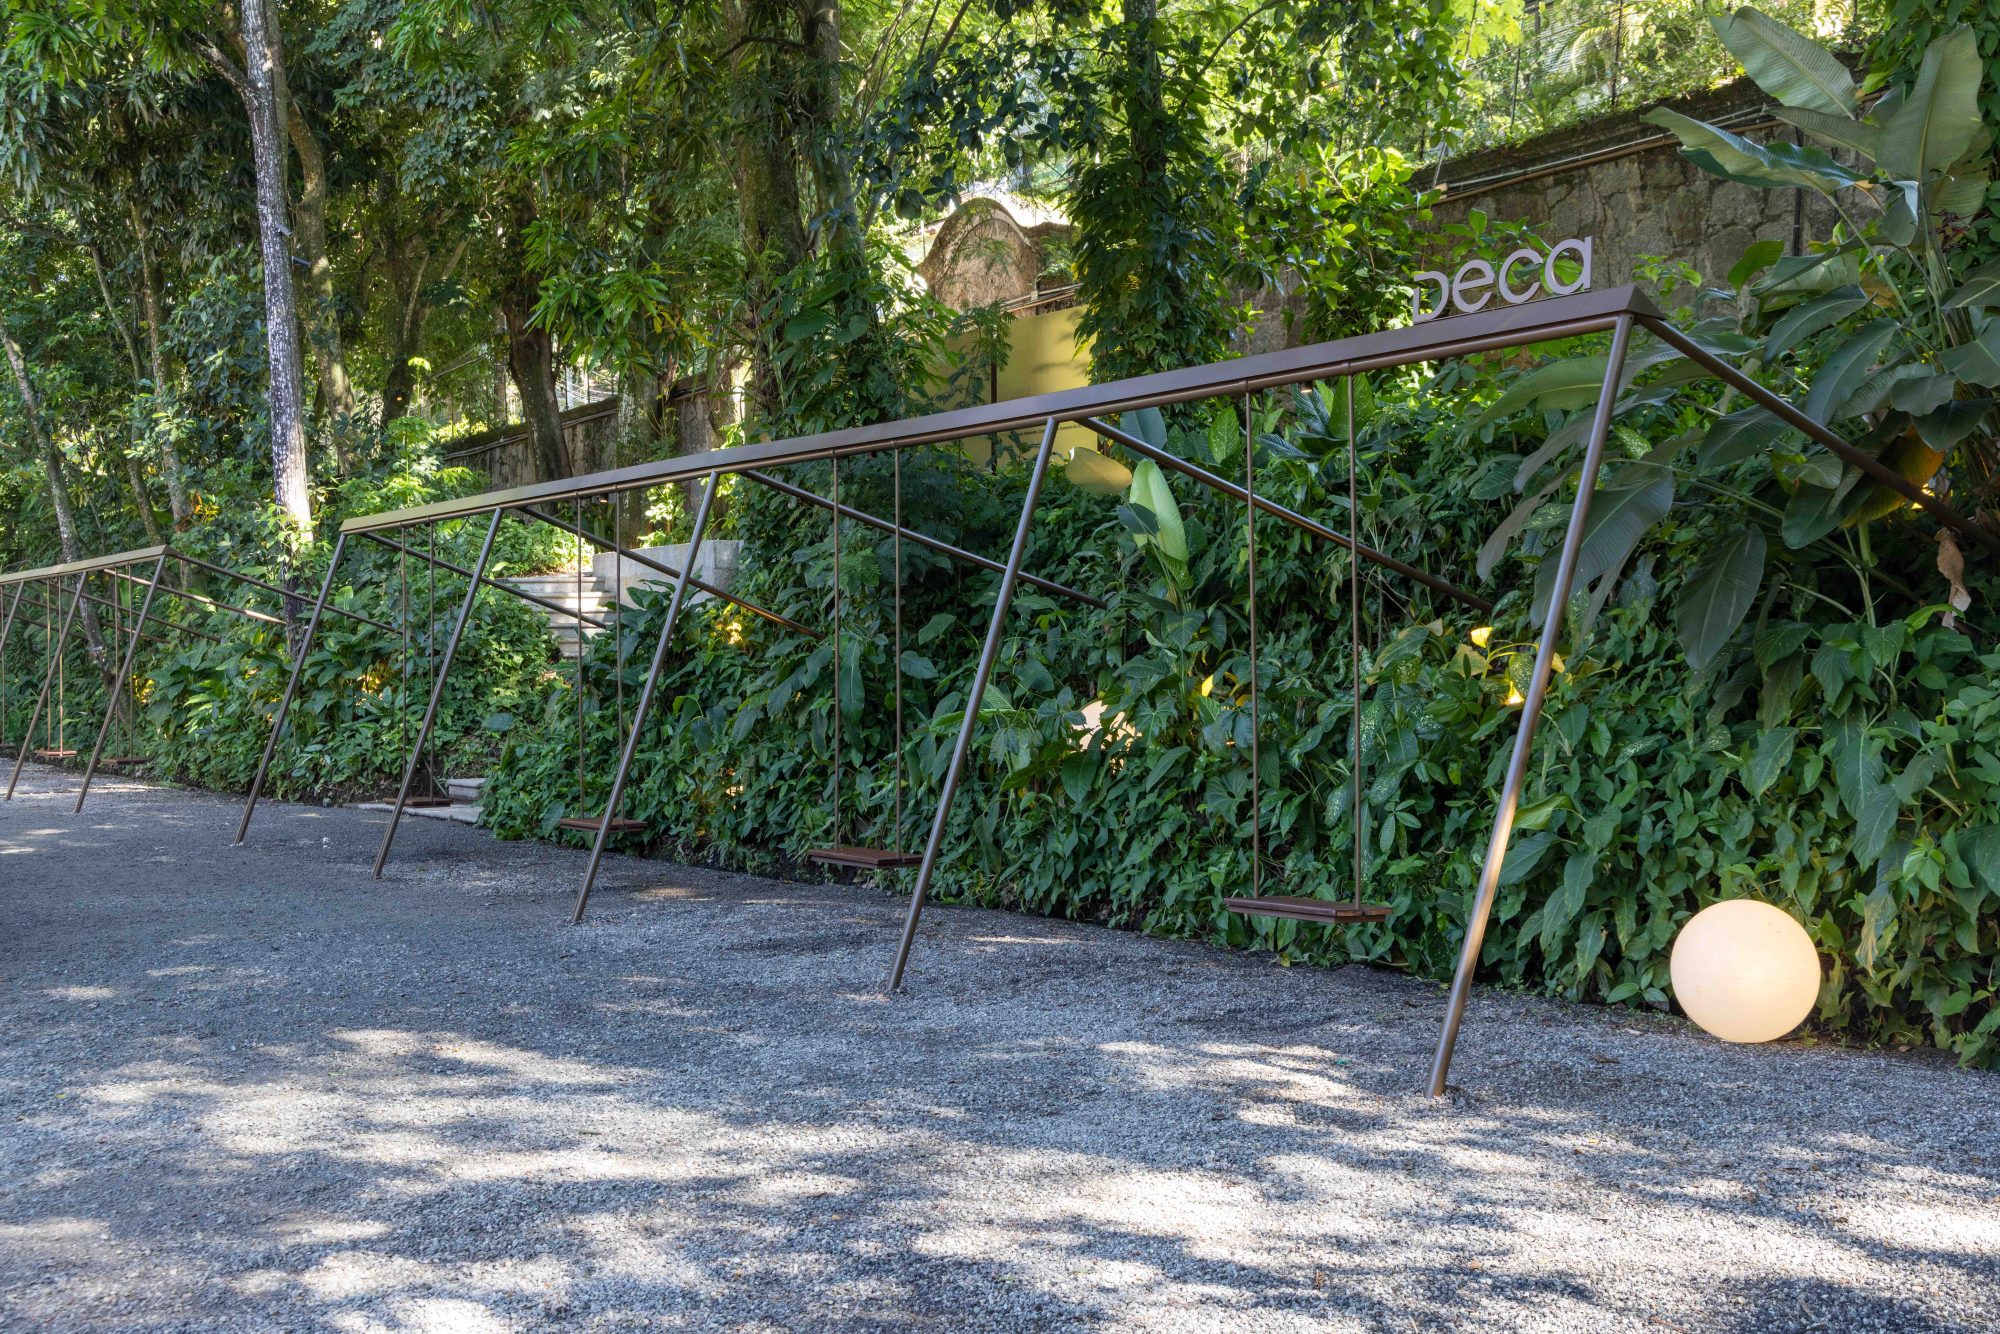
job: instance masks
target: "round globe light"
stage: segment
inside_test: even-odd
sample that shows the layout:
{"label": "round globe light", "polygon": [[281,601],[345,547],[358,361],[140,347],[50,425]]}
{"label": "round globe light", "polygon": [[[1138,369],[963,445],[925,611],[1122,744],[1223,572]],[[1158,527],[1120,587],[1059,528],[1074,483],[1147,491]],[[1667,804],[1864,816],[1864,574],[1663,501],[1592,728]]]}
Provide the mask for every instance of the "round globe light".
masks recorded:
{"label": "round globe light", "polygon": [[1674,994],[1688,1016],[1707,1032],[1725,1041],[1743,1043],[1767,1042],[1787,1035],[1809,1015],[1816,1001],[1821,979],[1820,957],[1803,927],[1785,911],[1757,900],[1741,899],[1716,903],[1698,913],[1682,927],[1671,953],[1670,971]]}

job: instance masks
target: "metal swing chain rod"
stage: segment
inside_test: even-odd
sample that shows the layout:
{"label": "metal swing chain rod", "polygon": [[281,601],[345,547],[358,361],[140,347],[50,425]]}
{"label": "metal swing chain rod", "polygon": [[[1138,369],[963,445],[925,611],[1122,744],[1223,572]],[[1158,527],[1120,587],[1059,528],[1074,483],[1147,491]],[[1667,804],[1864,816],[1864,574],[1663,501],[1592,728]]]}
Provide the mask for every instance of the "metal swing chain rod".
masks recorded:
{"label": "metal swing chain rod", "polygon": [[843,519],[840,513],[840,462],[837,456],[831,460],[831,520],[833,579],[832,623],[833,627],[833,743],[832,810],[833,846],[840,847],[841,819],[842,717],[841,694],[843,645],[841,618],[842,602],[841,536]]}
{"label": "metal swing chain rod", "polygon": [[965,711],[945,775],[887,987],[891,993],[899,989],[944,838],[951,808],[964,768],[983,699],[1003,637],[1006,619],[1025,553],[1037,500],[1049,467],[1058,420],[1051,416],[1045,424],[1042,439],[1028,478],[1022,508],[1006,564],[1002,570],[988,631],[967,697]]}
{"label": "metal swing chain rod", "polygon": [[163,552],[156,564],[151,578],[146,584],[146,593],[131,627],[131,632],[112,692],[107,698],[105,714],[80,786],[73,812],[80,813],[87,796],[119,703],[136,658],[140,633],[147,619],[167,566],[168,553]]}
{"label": "metal swing chain rod", "polygon": [[0,620],[0,747],[5,747],[9,697],[5,655],[17,613],[26,595],[27,589],[25,584],[16,589],[7,609],[4,620]]}
{"label": "metal swing chain rod", "polygon": [[[528,592],[481,573],[476,580],[485,586],[510,594],[520,599],[567,617],[577,614],[585,623],[600,629],[609,628],[605,622],[564,607],[559,603]],[[427,561],[436,568],[467,578],[474,577],[473,571],[443,558],[417,551],[376,531],[362,531],[360,535],[386,548],[416,556]],[[493,512],[497,514],[505,513],[504,508]]]}
{"label": "metal swing chain rod", "polygon": [[690,571],[697,562],[720,478],[712,476],[706,482],[695,514],[686,564],[675,583],[665,619],[640,694],[635,703],[631,726],[613,780],[611,790],[594,840],[590,860],[573,909],[572,925],[580,923],[612,832],[631,767],[673,635],[691,580]]}
{"label": "metal swing chain rod", "polygon": [[[1363,904],[1364,848],[1363,757],[1361,716],[1363,701],[1361,670],[1360,615],[1361,603],[1360,560],[1350,552],[1350,595],[1351,745],[1350,766],[1352,797],[1354,896],[1352,902],[1358,910]],[[1349,527],[1357,540],[1362,535],[1357,486],[1358,453],[1354,404],[1354,376],[1345,376],[1349,517]]]}
{"label": "metal swing chain rod", "polygon": [[1537,648],[1514,745],[1505,776],[1471,914],[1468,921],[1429,1082],[1430,1096],[1443,1097],[1455,1043],[1464,1015],[1525,782],[1536,728],[1541,715],[1563,621],[1563,615],[1577,567],[1597,476],[1601,465],[1630,338],[1632,318],[1623,316],[1614,328],[1602,390],[1585,448],[1574,501],[1551,587],[1543,632]]}
{"label": "metal swing chain rod", "polygon": [[[878,517],[843,503],[838,510],[842,516],[908,540],[950,557],[996,573],[1003,572],[1003,564],[924,533]],[[788,496],[824,508],[833,507],[833,501],[758,469],[745,469],[741,475]],[[1101,609],[1108,605],[1104,600],[1057,582],[1023,571],[1019,576],[1020,580],[1041,589]],[[894,453],[900,459],[901,449]]]}
{"label": "metal swing chain rod", "polygon": [[346,548],[347,534],[343,532],[338,535],[322,584],[316,597],[303,639],[296,650],[286,686],[274,715],[267,741],[247,797],[234,842],[237,846],[243,843],[278,743],[285,722],[329,598],[333,583]]}
{"label": "metal swing chain rod", "polygon": [[373,878],[380,879],[404,810],[434,722],[451,666],[482,585],[492,583],[484,575],[505,510],[496,507],[491,513],[487,531],[474,568],[463,572],[467,580],[467,588],[456,620],[431,687],[426,710],[407,761],[397,799],[372,869]]}
{"label": "metal swing chain rod", "polygon": [[[606,552],[616,550],[620,557],[673,579],[679,578],[680,571],[637,550],[620,547],[536,507],[520,506],[517,511],[594,544]],[[821,633],[787,617],[751,602],[698,578],[690,577],[690,587],[738,607],[760,618],[811,638],[820,639]]]}
{"label": "metal swing chain rod", "polygon": [[[296,591],[289,591],[278,585],[170,548],[169,554],[182,565],[195,567],[270,592],[287,599],[296,597]],[[349,609],[330,604],[328,610],[335,615],[391,633],[396,633],[393,626]],[[191,596],[178,591],[176,596]],[[277,619],[264,616],[268,621]]]}
{"label": "metal swing chain rod", "polygon": [[[244,618],[275,625],[284,625],[282,618],[249,608],[225,602],[182,588],[176,588],[169,595],[205,606],[212,611],[227,612]],[[105,572],[116,578],[144,587],[152,585],[156,580],[142,579],[122,571],[114,570]]]}
{"label": "metal swing chain rod", "polygon": [[4,799],[11,802],[29,750],[28,742],[46,704],[51,687],[62,659],[62,647],[68,639],[70,628],[83,597],[83,585],[88,576],[88,571],[76,574],[77,583],[59,632],[51,641],[49,662],[35,708],[30,717],[7,787]]}
{"label": "metal swing chain rod", "polygon": [[[170,621],[161,615],[153,618],[155,624],[166,630],[195,637],[211,643],[219,644],[223,641],[216,635],[195,629],[182,623]],[[94,594],[86,593],[84,599],[87,604],[110,608],[115,604]],[[38,597],[24,595],[27,605],[46,609],[50,604]],[[170,644],[171,640],[158,635],[148,634],[143,637],[150,643]],[[146,581],[140,579],[139,584],[143,587]]]}
{"label": "metal swing chain rod", "polygon": [[1250,721],[1251,725],[1251,844],[1252,896],[1260,895],[1262,882],[1261,803],[1261,742],[1257,642],[1257,630],[1254,437],[1251,400],[1246,390],[1242,402],[1244,416],[1246,553]]}
{"label": "metal swing chain rod", "polygon": [[1190,477],[1212,489],[1220,491],[1318,537],[1342,547],[1358,557],[1395,571],[1487,615],[1493,611],[1493,603],[1402,561],[1358,542],[1355,538],[1339,532],[1264,497],[1251,497],[1242,486],[1094,417],[1084,419],[1081,424],[1152,461]]}

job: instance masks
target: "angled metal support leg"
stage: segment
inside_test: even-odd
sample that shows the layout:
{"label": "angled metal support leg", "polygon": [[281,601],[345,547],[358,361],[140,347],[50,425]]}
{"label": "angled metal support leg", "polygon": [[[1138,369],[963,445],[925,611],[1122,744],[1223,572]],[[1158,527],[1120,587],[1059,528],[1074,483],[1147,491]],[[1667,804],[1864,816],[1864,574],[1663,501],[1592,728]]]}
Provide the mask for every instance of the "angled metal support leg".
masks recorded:
{"label": "angled metal support leg", "polygon": [[167,565],[167,554],[161,553],[131,629],[130,636],[111,692],[108,698],[103,721],[84,774],[73,812],[79,814],[89,791],[93,777],[135,659],[140,637]]}
{"label": "angled metal support leg", "polygon": [[477,560],[468,578],[466,592],[442,657],[425,712],[408,759],[394,810],[372,870],[373,877],[380,878],[437,713],[450,668],[478,596],[504,510],[496,507],[492,511],[488,529]]}
{"label": "angled metal support leg", "polygon": [[1001,643],[1013,592],[1023,562],[1037,499],[1048,469],[1058,422],[1053,416],[1047,420],[1042,441],[1031,470],[1016,532],[1001,578],[989,627],[966,703],[965,713],[944,779],[932,825],[920,863],[907,916],[888,983],[889,992],[899,989],[944,837],[952,805],[969,750],[983,698]]}
{"label": "angled metal support leg", "polygon": [[1598,472],[1601,466],[1633,321],[1627,314],[1616,322],[1600,399],[1588,437],[1577,492],[1550,591],[1549,604],[1491,834],[1451,991],[1441,1036],[1430,1075],[1429,1094],[1434,1097],[1444,1096],[1449,1068],[1490,917],[1525,781],[1536,729],[1542,711],[1567,602],[1579,560],[1583,536]]}
{"label": "angled metal support leg", "polygon": [[234,841],[238,846],[244,841],[291,705],[295,697],[305,663],[309,655],[345,549],[346,536],[343,532],[338,538],[314,605],[303,640],[297,649],[287,683],[274,717],[260,763],[252,783]]}
{"label": "angled metal support leg", "polygon": [[685,602],[692,571],[698,561],[700,547],[721,477],[713,473],[707,480],[695,515],[688,554],[677,576],[663,627],[636,703],[634,717],[615,774],[583,882],[578,892],[571,924],[581,923],[598,869],[610,838],[624,789],[677,621]]}
{"label": "angled metal support leg", "polygon": [[29,719],[5,793],[5,800],[11,801],[28,752],[28,742],[45,705],[61,660],[62,648],[66,642],[73,619],[82,600],[84,584],[88,574],[78,574],[76,587],[64,616],[60,630],[51,646],[49,662],[35,708]]}

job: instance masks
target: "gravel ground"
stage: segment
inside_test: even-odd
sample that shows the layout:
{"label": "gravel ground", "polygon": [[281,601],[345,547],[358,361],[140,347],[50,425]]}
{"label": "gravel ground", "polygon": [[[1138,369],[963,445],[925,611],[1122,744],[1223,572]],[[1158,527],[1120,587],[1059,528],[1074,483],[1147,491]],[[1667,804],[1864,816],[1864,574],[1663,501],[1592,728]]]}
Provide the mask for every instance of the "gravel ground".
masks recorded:
{"label": "gravel ground", "polygon": [[73,776],[32,770],[1,816],[0,1326],[41,1330],[1211,1330],[1995,1330],[2000,1323],[2000,1082],[1929,1058],[1794,1044],[1730,1049],[1673,1020],[1484,992],[1475,999],[1447,1103],[1416,1094],[1441,1015],[1440,988],[1376,970],[1282,970],[1259,958],[993,911],[928,912],[905,996],[880,994],[902,906],[870,888],[794,885],[631,859],[609,860],[585,928],[564,925],[583,857],[437,821],[405,821],[386,879],[367,877],[383,815],[267,804],[245,847],[233,850],[234,800],[110,780],[72,817]]}

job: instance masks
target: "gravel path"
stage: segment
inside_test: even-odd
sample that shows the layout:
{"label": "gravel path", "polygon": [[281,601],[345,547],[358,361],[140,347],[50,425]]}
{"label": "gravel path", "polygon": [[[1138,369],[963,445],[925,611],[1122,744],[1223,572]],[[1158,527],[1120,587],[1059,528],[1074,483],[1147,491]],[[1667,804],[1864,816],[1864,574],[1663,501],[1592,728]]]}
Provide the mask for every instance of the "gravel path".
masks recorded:
{"label": "gravel path", "polygon": [[1399,1330],[1991,1330],[2000,1327],[2000,1082],[1929,1058],[1799,1045],[1730,1049],[1673,1020],[1489,993],[1477,996],[1445,1104],[1416,1095],[1440,1016],[1441,989],[1381,971],[1281,969],[1255,957],[990,911],[931,910],[901,998],[880,994],[902,905],[871,889],[795,885],[613,858],[582,929],[564,926],[583,856],[434,821],[405,821],[385,880],[367,877],[384,816],[267,804],[243,849],[231,849],[236,802],[112,779],[73,817],[74,776],[32,770],[0,816],[0,1327],[41,1330]]}

